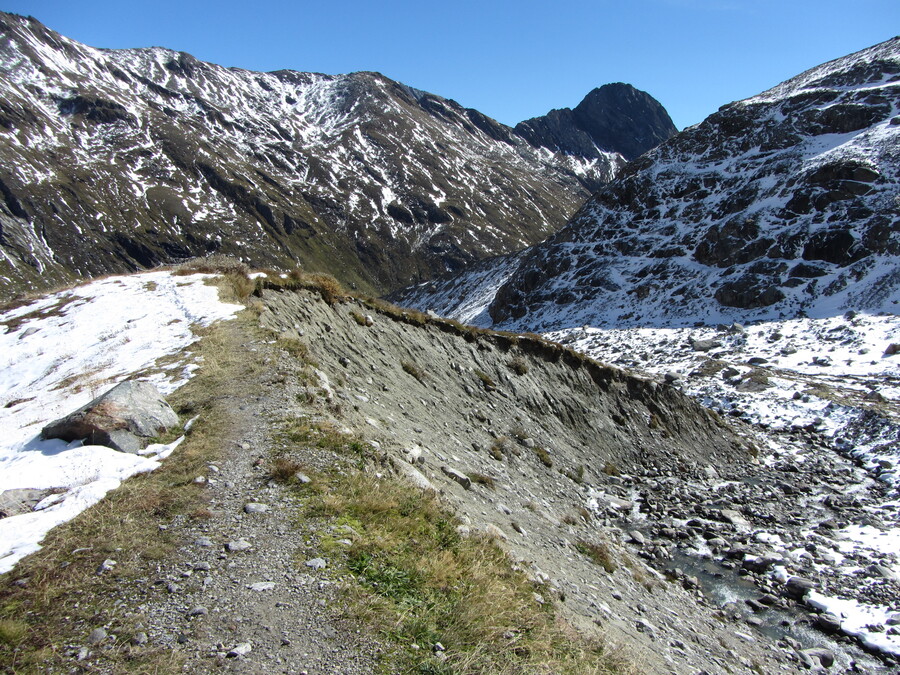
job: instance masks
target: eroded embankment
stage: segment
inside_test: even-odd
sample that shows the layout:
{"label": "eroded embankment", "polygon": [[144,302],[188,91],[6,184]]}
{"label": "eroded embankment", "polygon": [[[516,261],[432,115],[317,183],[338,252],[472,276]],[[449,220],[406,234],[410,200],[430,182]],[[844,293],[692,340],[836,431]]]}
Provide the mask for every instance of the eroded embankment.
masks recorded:
{"label": "eroded embankment", "polygon": [[329,400],[343,425],[374,444],[387,468],[440,492],[470,529],[492,531],[522,568],[544,584],[539,601],[556,603],[569,621],[587,633],[605,633],[608,639],[627,645],[639,665],[648,672],[778,672],[795,668],[786,654],[747,627],[725,621],[695,593],[669,582],[641,562],[624,543],[632,535],[616,527],[612,521],[629,513],[639,519],[625,476],[651,467],[660,475],[707,477],[718,468],[752,462],[752,449],[721,420],[672,388],[585,360],[557,346],[533,338],[485,333],[411,313],[383,312],[354,301],[324,303],[316,292],[261,291],[260,322],[283,338],[305,342],[318,369],[307,390],[310,397]]}

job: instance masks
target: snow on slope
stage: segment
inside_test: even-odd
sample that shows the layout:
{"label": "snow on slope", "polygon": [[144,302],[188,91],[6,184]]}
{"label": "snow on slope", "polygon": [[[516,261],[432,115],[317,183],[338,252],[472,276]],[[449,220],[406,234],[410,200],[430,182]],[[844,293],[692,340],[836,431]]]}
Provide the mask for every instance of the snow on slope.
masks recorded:
{"label": "snow on slope", "polygon": [[[41,427],[75,410],[121,381],[141,372],[166,395],[185,382],[198,364],[183,350],[196,339],[191,328],[230,318],[242,307],[219,302],[217,289],[204,284],[205,275],[175,276],[165,271],[131,276],[112,277],[55,294],[0,314],[0,326],[6,326],[0,338],[0,426],[5,430],[0,446],[0,492],[18,488],[53,490],[32,512],[0,519],[0,574],[10,570],[17,561],[39,548],[39,542],[52,527],[70,519],[99,500],[128,476],[154,469],[179,444],[149,446],[141,455],[126,454],[103,447],[39,439]],[[164,357],[175,357],[172,363],[161,367],[156,361]]]}

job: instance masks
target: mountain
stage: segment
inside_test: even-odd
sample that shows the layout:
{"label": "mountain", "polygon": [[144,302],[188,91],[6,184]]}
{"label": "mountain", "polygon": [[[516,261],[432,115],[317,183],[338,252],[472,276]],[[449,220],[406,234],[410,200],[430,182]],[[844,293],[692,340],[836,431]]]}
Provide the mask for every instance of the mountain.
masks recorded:
{"label": "mountain", "polygon": [[527,120],[516,125],[514,131],[535,146],[583,157],[601,158],[606,152],[616,152],[628,160],[634,159],[675,135],[678,131],[663,106],[650,95],[625,83],[612,83],[593,90],[573,109],[565,108],[551,111],[547,115]]}
{"label": "mountain", "polygon": [[[601,326],[681,325],[802,316],[832,316],[847,310],[896,311],[900,295],[900,222],[897,203],[900,186],[900,37],[814,68],[755,97],[724,106],[706,120],[630,163],[614,181],[594,195],[562,230],[528,252],[502,261],[503,274],[459,278],[408,291],[401,300],[455,314],[462,305],[455,299],[477,286],[482,300],[480,306],[466,305],[467,318],[508,327],[546,330],[589,324]],[[489,276],[497,283],[490,290],[483,285]]]}
{"label": "mountain", "polygon": [[237,255],[259,266],[301,266],[327,272],[367,290],[380,291],[462,267],[467,262],[534,244],[555,231],[588,195],[611,178],[624,161],[616,152],[592,150],[587,156],[535,147],[510,128],[472,109],[369,72],[336,76],[288,71],[260,73],[201,62],[190,55],[160,48],[116,50],[94,49],[57,34],[34,19],[0,13],[0,197],[0,294],[117,271],[126,271],[213,252]]}

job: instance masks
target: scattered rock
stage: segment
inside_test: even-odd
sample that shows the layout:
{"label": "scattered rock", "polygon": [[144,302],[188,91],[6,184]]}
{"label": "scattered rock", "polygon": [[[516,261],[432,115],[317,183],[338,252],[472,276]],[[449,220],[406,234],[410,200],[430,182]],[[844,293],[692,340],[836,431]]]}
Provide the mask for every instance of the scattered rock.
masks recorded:
{"label": "scattered rock", "polygon": [[226,545],[226,549],[230,552],[238,552],[247,550],[251,548],[252,544],[246,540],[244,538],[229,542]]}
{"label": "scattered rock", "polygon": [[261,592],[271,590],[275,587],[275,582],[256,582],[248,586],[249,589],[256,592]]}
{"label": "scattered rock", "polygon": [[248,642],[238,644],[233,648],[227,652],[226,656],[229,658],[235,658],[244,656],[252,651],[252,645]]}

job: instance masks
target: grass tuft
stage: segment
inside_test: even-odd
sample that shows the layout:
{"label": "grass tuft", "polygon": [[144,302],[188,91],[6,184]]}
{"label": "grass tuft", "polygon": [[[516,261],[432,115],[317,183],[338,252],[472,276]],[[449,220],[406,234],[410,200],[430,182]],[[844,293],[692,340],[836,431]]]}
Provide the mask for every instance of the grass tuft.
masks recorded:
{"label": "grass tuft", "polygon": [[614,572],[617,567],[609,547],[604,543],[599,543],[589,542],[585,540],[578,540],[575,545],[577,550],[584,555],[589,558],[592,562],[601,567],[608,573]]}
{"label": "grass tuft", "polygon": [[553,462],[548,451],[544,447],[540,446],[535,446],[534,450],[542,464],[548,468],[550,468],[553,466]]}
{"label": "grass tuft", "polygon": [[401,364],[402,369],[407,373],[411,375],[421,382],[424,382],[427,377],[426,371],[416,364],[405,359]]}

